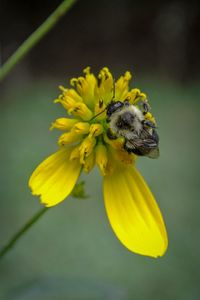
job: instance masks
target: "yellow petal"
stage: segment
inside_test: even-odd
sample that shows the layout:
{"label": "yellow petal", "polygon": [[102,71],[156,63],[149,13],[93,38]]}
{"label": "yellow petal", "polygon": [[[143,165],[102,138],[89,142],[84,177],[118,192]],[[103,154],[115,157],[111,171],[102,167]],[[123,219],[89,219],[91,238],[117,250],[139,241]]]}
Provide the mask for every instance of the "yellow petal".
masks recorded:
{"label": "yellow petal", "polygon": [[75,185],[80,173],[81,167],[79,160],[69,160],[71,149],[62,148],[58,151],[43,161],[35,170],[31,176],[29,180],[29,185],[32,191],[33,195],[41,196],[41,202],[49,207],[57,204],[65,199],[71,192]]}
{"label": "yellow petal", "polygon": [[142,177],[136,169],[132,166],[124,169],[118,169],[108,176],[104,176],[104,193],[105,205],[109,220],[116,235],[119,239],[129,250],[139,254],[154,257],[162,256],[166,251],[168,243],[166,230],[162,216],[158,206],[150,190]]}

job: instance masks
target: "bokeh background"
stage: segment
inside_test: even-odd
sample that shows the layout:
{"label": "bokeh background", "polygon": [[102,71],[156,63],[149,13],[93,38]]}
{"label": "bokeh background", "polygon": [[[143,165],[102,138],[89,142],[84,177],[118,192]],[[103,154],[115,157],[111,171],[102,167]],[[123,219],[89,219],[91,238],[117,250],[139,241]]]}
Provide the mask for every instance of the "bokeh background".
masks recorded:
{"label": "bokeh background", "polygon": [[[36,212],[41,208],[38,199],[32,196],[27,185],[28,178],[38,163],[57,149],[55,140],[59,133],[48,131],[51,121],[66,114],[62,108],[53,104],[53,100],[58,94],[57,85],[69,85],[69,78],[79,75],[84,67],[90,65],[96,74],[101,67],[108,66],[116,78],[128,69],[134,74],[131,84],[147,93],[159,126],[161,157],[157,160],[143,158],[138,161],[138,167],[153,191],[164,215],[169,235],[169,249],[164,257],[156,260],[136,255],[124,248],[115,237],[106,218],[101,190],[101,178],[97,170],[88,176],[83,176],[89,198],[83,200],[71,198],[47,212],[19,242],[0,264],[0,300],[74,300],[83,299],[100,300],[104,299],[123,300],[195,300],[200,299],[200,242],[199,153],[200,65],[199,54],[200,6],[197,1],[159,1],[103,0],[99,1],[83,0],[78,2],[44,39],[29,53],[1,84],[0,111],[1,144],[0,155],[0,189],[1,193],[0,210],[0,246]],[[61,1],[1,1],[0,11],[1,63],[5,61],[17,48],[45,19],[57,6]]]}

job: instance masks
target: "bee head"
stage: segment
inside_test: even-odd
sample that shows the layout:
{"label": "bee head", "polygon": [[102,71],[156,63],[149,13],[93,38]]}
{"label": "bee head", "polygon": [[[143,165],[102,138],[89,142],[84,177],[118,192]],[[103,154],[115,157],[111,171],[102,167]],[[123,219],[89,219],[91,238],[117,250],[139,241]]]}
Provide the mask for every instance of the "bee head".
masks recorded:
{"label": "bee head", "polygon": [[119,116],[117,121],[116,124],[119,129],[131,129],[133,125],[134,121],[134,115],[128,111],[120,115]]}

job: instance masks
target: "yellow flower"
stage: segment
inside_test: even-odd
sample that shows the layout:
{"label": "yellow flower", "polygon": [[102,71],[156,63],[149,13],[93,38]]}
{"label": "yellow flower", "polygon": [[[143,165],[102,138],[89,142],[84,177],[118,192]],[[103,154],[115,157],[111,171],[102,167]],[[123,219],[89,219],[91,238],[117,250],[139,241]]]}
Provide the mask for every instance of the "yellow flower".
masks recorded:
{"label": "yellow flower", "polygon": [[[128,135],[118,135],[113,137],[108,134],[111,126],[108,121],[108,106],[117,102],[123,105],[128,104],[142,115],[141,102],[148,106],[146,95],[135,88],[130,90],[128,85],[132,75],[128,71],[115,82],[108,68],[103,68],[97,77],[90,72],[89,66],[84,71],[84,76],[71,79],[72,88],[60,87],[61,93],[54,103],[61,103],[66,110],[68,116],[55,120],[52,124],[51,129],[55,128],[64,132],[58,139],[59,149],[38,166],[29,179],[29,185],[33,194],[40,196],[41,202],[48,207],[54,206],[64,200],[69,196],[76,184],[81,172],[89,173],[96,164],[99,168],[103,179],[103,191],[106,211],[113,230],[118,238],[129,250],[139,254],[154,257],[162,256],[166,251],[168,243],[165,225],[159,208],[149,188],[142,177],[136,169],[135,164],[138,152],[128,151],[125,146]],[[155,120],[150,111],[143,112],[143,121],[155,124]]]}

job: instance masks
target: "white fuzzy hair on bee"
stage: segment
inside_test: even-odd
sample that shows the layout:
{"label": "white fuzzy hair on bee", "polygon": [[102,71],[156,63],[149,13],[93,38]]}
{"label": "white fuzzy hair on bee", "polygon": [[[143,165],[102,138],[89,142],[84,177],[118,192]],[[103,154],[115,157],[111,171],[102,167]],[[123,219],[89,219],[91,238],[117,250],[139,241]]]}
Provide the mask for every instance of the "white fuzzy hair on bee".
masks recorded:
{"label": "white fuzzy hair on bee", "polygon": [[[113,113],[109,123],[110,127],[111,130],[115,133],[121,136],[124,136],[129,139],[133,137],[135,131],[135,133],[140,134],[140,133],[142,129],[142,123],[141,123],[144,119],[144,117],[142,113],[137,107],[133,105],[130,105],[126,107]],[[134,128],[134,132],[132,132],[128,129],[125,128],[127,126],[123,126],[124,128],[119,128],[119,120],[124,118],[126,120],[128,115],[129,127],[130,127]]]}

